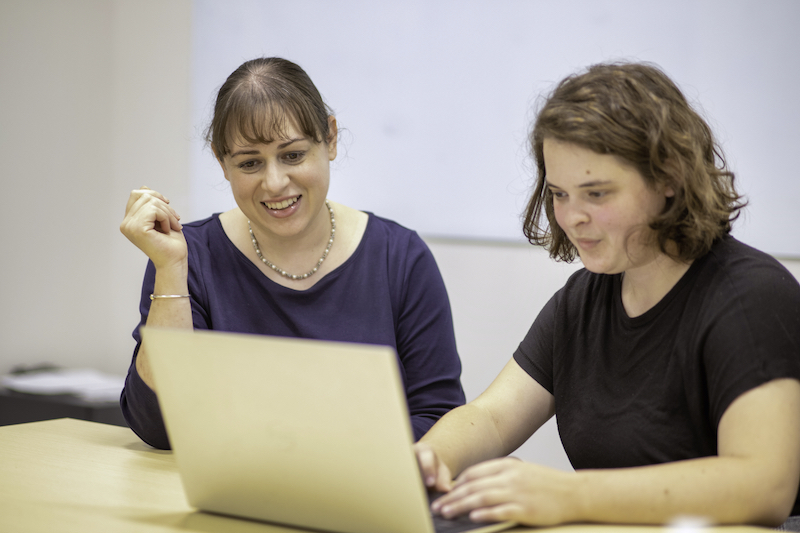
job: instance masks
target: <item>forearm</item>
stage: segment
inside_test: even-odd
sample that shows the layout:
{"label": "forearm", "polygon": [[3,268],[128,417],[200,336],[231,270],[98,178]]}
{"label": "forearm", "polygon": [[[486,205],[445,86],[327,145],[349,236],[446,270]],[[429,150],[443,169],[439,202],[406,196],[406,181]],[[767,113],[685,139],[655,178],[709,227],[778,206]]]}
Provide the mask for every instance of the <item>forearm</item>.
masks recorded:
{"label": "forearm", "polygon": [[492,418],[488,410],[474,403],[470,403],[450,411],[437,422],[420,441],[429,445],[435,452],[441,461],[447,465],[453,478],[466,468],[476,463],[501,456],[509,452],[504,449],[502,441]]}
{"label": "forearm", "polygon": [[767,463],[741,457],[710,457],[636,468],[579,471],[574,474],[566,474],[571,479],[561,489],[573,493],[576,515],[573,521],[621,523],[665,524],[679,516],[703,517],[714,523],[726,524],[743,523],[777,525],[786,519],[793,505],[797,485],[792,476],[786,476],[783,470]]}
{"label": "forearm", "polygon": [[[151,301],[146,323],[146,327],[153,327],[193,329],[191,302],[189,298],[158,298]],[[180,295],[188,295],[188,266],[184,264],[177,267],[168,269],[164,268],[156,270],[153,294]],[[136,362],[136,370],[141,378],[151,389],[155,388],[147,357],[146,348],[143,344],[138,351]]]}
{"label": "forearm", "polygon": [[554,397],[527,374],[512,358],[486,391],[473,401],[448,413],[437,423],[421,441],[429,445],[439,459],[447,465],[452,476],[456,476],[467,467],[480,462],[507,455],[515,450],[552,416],[554,411]]}

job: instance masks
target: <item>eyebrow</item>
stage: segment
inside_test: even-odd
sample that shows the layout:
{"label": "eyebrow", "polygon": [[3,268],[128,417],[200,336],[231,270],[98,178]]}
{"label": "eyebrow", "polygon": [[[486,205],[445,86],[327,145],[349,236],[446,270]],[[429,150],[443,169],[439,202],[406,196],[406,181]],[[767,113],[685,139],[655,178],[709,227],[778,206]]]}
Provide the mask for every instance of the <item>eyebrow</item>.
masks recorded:
{"label": "eyebrow", "polygon": [[[241,155],[257,155],[261,152],[255,149],[242,149],[244,150],[239,150],[230,154],[230,157],[233,157]],[[295,138],[293,139],[289,139],[282,143],[278,145],[278,149],[283,149],[296,142],[306,140],[303,138]]]}
{"label": "eyebrow", "polygon": [[[578,188],[589,188],[609,185],[613,183],[611,180],[596,180],[594,181],[586,182],[579,185],[578,184]],[[547,180],[547,186],[559,189],[562,189],[559,186]]]}

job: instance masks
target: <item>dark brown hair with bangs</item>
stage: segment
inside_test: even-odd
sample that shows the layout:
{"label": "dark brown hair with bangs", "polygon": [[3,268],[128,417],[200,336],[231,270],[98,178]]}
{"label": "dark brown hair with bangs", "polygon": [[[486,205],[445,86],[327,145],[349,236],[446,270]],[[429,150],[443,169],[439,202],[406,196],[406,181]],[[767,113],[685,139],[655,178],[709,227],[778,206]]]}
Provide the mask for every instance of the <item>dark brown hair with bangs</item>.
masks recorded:
{"label": "dark brown hair with bangs", "polygon": [[231,153],[230,143],[239,136],[250,143],[269,143],[287,137],[286,132],[287,123],[295,126],[306,136],[318,143],[331,141],[328,117],[334,115],[323,100],[319,92],[305,71],[298,65],[285,59],[272,57],[253,59],[242,64],[227,79],[218,91],[213,118],[206,132],[205,138],[219,159]]}
{"label": "dark brown hair with bangs", "polygon": [[591,66],[585,72],[569,76],[558,84],[539,110],[530,134],[531,147],[537,170],[537,181],[525,214],[523,232],[532,244],[544,246],[555,259],[570,262],[576,258],[577,251],[555,220],[552,195],[546,184],[546,163],[543,153],[543,143],[546,138],[575,144],[598,153],[615,155],[633,166],[651,187],[659,185],[672,187],[676,195],[668,200],[664,212],[650,223],[660,250],[676,260],[689,261],[706,254],[715,240],[730,231],[732,222],[746,204],[734,188],[734,174],[727,169],[723,154],[706,122],[690,105],[678,87],[656,66],[644,63],[608,63]]}

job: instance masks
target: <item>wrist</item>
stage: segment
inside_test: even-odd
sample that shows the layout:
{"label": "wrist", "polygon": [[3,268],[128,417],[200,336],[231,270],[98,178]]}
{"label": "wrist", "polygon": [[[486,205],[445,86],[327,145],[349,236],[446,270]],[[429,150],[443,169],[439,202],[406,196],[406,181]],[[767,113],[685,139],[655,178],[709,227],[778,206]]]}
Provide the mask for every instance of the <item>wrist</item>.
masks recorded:
{"label": "wrist", "polygon": [[570,517],[571,521],[576,522],[591,521],[591,515],[590,506],[591,498],[590,477],[586,471],[577,471],[573,473],[565,473],[565,480],[567,484],[567,490],[570,495],[573,502],[572,509],[573,516]]}
{"label": "wrist", "polygon": [[179,266],[171,268],[157,268],[152,293],[155,295],[189,295],[188,284],[188,270]]}
{"label": "wrist", "polygon": [[[185,260],[177,262],[158,265],[154,263],[156,278],[156,283],[161,282],[170,285],[185,285],[188,278],[188,261]],[[156,292],[164,292],[162,291],[153,291]]]}

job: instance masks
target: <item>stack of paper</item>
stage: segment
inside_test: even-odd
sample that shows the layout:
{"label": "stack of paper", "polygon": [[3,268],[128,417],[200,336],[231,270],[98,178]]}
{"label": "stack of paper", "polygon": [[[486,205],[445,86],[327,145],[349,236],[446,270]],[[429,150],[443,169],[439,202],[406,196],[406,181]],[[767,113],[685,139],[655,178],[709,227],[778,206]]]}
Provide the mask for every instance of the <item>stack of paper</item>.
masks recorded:
{"label": "stack of paper", "polygon": [[10,375],[0,377],[0,384],[8,389],[20,392],[51,395],[56,394],[70,394],[89,401],[118,401],[124,384],[124,378],[120,376],[109,375],[93,369],[56,369],[51,370]]}

